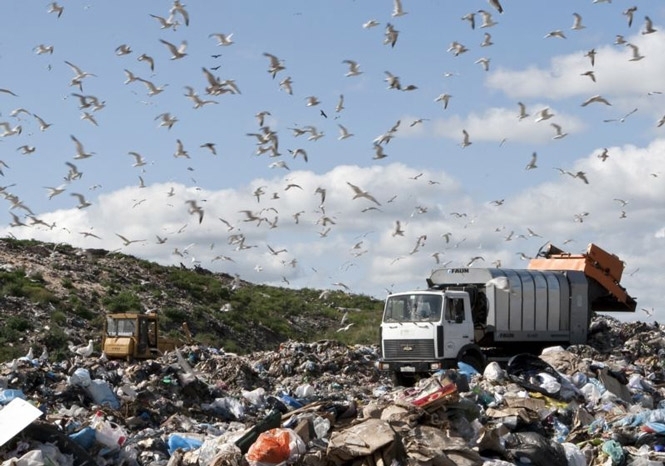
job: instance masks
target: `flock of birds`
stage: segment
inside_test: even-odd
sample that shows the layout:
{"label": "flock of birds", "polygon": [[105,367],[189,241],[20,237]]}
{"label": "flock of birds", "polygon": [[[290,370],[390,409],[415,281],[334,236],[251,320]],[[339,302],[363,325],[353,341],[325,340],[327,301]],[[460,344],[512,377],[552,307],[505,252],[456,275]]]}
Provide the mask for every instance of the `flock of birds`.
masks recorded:
{"label": "flock of birds", "polygon": [[[181,209],[186,221],[182,228],[167,233],[155,232],[154,239],[135,238],[116,232],[118,250],[131,245],[152,242],[169,247],[168,236],[182,233],[190,224],[199,225],[214,221],[216,233],[224,232],[229,250],[240,252],[259,247],[249,241],[242,227],[252,225],[270,230],[278,227],[279,211],[274,205],[266,206],[266,200],[278,200],[283,193],[268,192],[266,186],[258,186],[251,194],[251,202],[259,208],[240,208],[236,219],[223,218],[209,213],[212,209],[205,199],[191,197],[182,202]],[[76,187],[82,182],[84,161],[98,155],[87,147],[87,143],[72,134],[73,156],[65,162],[61,183],[44,187],[49,200],[66,192],[76,201],[75,208],[86,209],[93,205],[88,195]],[[349,201],[364,200],[363,213],[384,208],[398,196],[384,200],[347,180],[344,185],[330,187],[318,186],[314,192],[319,238],[326,238],[339,220],[327,211],[326,198],[330,189],[347,190]],[[259,110],[255,116],[259,129],[245,135],[256,143],[255,156],[268,156],[271,169],[290,170],[278,131],[270,126],[271,110]],[[217,106],[225,95],[241,95],[240,84],[233,79],[222,79],[215,74],[217,67],[202,67],[204,90],[199,92],[194,86],[185,86],[185,97],[190,100],[194,109]],[[62,60],[72,71],[69,86],[74,90],[69,94],[78,105],[81,120],[98,127],[98,118],[107,105],[106,101],[85,91],[90,79],[97,76],[69,60]],[[45,221],[12,191],[13,183],[0,187],[0,193],[9,204],[10,226],[23,229],[16,236],[24,237],[32,227],[47,231],[60,227]],[[446,251],[462,246],[465,240],[462,230],[476,221],[471,213],[451,212],[450,216],[466,222],[457,232],[420,233],[404,254],[397,256],[392,263],[422,251],[435,234]],[[7,147],[11,138],[21,137],[27,120],[33,119],[41,132],[50,131],[55,122],[39,117],[39,110],[19,107],[11,111],[6,121],[0,121],[0,136]],[[180,0],[174,0],[164,15],[150,14],[162,32],[180,30],[190,26],[190,11]],[[275,54],[264,52],[268,77],[278,84],[279,91],[295,97],[294,82],[284,61]],[[495,15],[509,14],[498,0],[488,0],[489,8],[470,12],[461,18],[473,28],[489,31],[498,24]],[[411,127],[425,123],[426,117],[406,123],[399,120],[371,142],[373,161],[388,158],[386,147],[407,124]],[[384,25],[383,44],[391,48],[399,47],[401,33],[395,22],[408,13],[400,0],[393,0],[391,20]],[[552,139],[564,139],[568,135],[561,124],[550,120],[555,116],[548,107],[540,110],[532,116],[524,103],[519,102],[515,117],[520,120],[535,116],[535,122],[548,121],[553,130]],[[168,87],[140,76],[139,72],[125,68],[125,86],[144,86],[149,99],[164,92]],[[153,73],[161,58],[135,52],[135,46],[123,43],[118,45],[114,52],[117,57],[132,55]],[[326,136],[325,131],[312,124],[289,126],[293,139],[314,142]],[[176,43],[159,37],[170,61],[188,60],[188,41]],[[418,90],[418,85],[407,83],[389,71],[384,72],[388,91],[413,92]],[[171,254],[181,265],[201,265],[191,252],[193,243],[186,247],[171,247]],[[133,150],[126,154],[133,162],[131,166],[141,170],[138,189],[146,187],[143,175],[151,163],[140,153]],[[365,237],[356,239],[349,249],[351,260],[345,263],[346,271],[358,257],[369,252]],[[328,122],[333,119],[332,110],[323,108],[317,95],[302,97],[305,107],[320,108],[318,115]],[[209,37],[221,48],[234,47],[235,41],[233,33],[210,32]],[[180,120],[168,111],[154,117],[159,127],[169,132]],[[189,161],[193,156],[184,139],[177,138],[172,157]],[[362,65],[353,59],[344,59],[345,76],[352,79],[364,74]],[[307,163],[312,151],[304,146],[286,149],[294,162]],[[629,62],[645,59],[636,45],[617,35],[615,43],[631,49]],[[65,20],[68,8],[53,1],[46,11],[57,21]],[[542,238],[531,227],[521,233],[511,230],[504,240]],[[395,219],[390,229],[391,237],[404,237],[407,218]],[[19,94],[8,88],[0,88],[2,108],[11,104],[13,98],[20,102]],[[102,239],[92,227],[88,230],[72,232],[72,244],[79,239]],[[52,56],[57,53],[57,44],[35,44],[34,54]],[[265,243],[267,257],[288,257],[288,249]],[[231,252],[213,253],[209,263],[241,260]],[[603,95],[595,95],[582,102],[581,106],[612,105]],[[456,57],[470,50],[460,41],[452,41],[447,51]],[[591,70],[583,74],[595,82],[595,48],[586,52]],[[336,123],[339,141],[356,136],[343,123]],[[586,173],[558,168],[559,172],[589,184]],[[431,253],[435,266],[442,267],[456,262],[442,260],[444,249]],[[219,153],[216,143],[204,140],[198,147],[214,156]],[[453,96],[443,92],[433,100],[447,110]],[[463,128],[459,145],[464,149],[473,143],[473,135]],[[335,122],[345,109],[344,95],[340,94],[334,109]],[[658,32],[647,14],[641,32],[646,35]],[[565,31],[556,28],[545,35],[545,39],[566,39]],[[36,152],[36,147],[27,142],[15,149],[26,156]],[[585,26],[581,15],[574,12],[572,30],[583,30]],[[485,73],[491,69],[491,57],[481,57],[476,62]],[[459,263],[469,266],[485,262],[484,256],[476,255]],[[630,7],[622,12],[631,28],[637,7]],[[11,166],[0,159],[0,176],[11,178]],[[281,261],[286,270],[298,267],[298,258],[293,257]],[[494,44],[490,31],[485,33],[481,47],[488,48]],[[410,217],[428,213],[428,206],[416,205]],[[284,192],[304,190],[298,183],[291,181],[284,188]],[[361,25],[367,30],[382,25],[378,20],[370,19]],[[537,155],[535,151],[524,169],[537,169]],[[291,213],[293,224],[299,224],[306,211]],[[589,212],[574,213],[574,221],[582,223]],[[147,200],[143,197],[127,208],[138,208]],[[168,200],[177,194],[172,187],[163,197]],[[341,289],[351,289],[342,282],[331,283]],[[518,251],[519,259],[528,260],[530,255]],[[504,199],[490,201],[496,207],[502,206]],[[598,157],[605,161],[609,156],[606,150]],[[594,0],[593,3],[611,3],[611,0]],[[638,109],[620,118],[621,123]],[[656,125],[665,125],[665,115]],[[261,271],[264,267],[258,263],[254,270]],[[437,180],[427,180],[430,185],[439,184]],[[281,277],[289,285],[286,271]],[[502,263],[496,259],[493,264],[498,267]],[[416,182],[422,174],[411,178]]]}

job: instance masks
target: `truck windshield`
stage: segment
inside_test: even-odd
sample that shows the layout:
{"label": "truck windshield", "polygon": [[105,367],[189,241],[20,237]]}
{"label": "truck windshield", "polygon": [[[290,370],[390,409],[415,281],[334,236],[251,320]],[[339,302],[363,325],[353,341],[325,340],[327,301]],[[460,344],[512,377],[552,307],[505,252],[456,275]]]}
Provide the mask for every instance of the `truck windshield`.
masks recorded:
{"label": "truck windshield", "polygon": [[392,296],[387,299],[383,318],[384,322],[435,322],[440,321],[442,304],[442,296],[433,294],[412,294],[410,295],[402,295]]}
{"label": "truck windshield", "polygon": [[133,336],[135,328],[135,323],[133,319],[117,319],[109,317],[107,319],[107,335],[112,336]]}

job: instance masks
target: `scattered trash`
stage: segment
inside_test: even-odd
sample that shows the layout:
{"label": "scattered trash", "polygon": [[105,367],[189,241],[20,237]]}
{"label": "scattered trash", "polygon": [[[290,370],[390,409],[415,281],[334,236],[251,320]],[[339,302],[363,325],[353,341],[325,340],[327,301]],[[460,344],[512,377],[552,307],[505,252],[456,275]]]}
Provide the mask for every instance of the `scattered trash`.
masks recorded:
{"label": "scattered trash", "polygon": [[200,465],[259,466],[294,463],[316,466],[351,464],[452,464],[494,466],[513,464],[580,466],[589,464],[651,466],[665,461],[665,332],[658,324],[622,323],[603,316],[593,318],[591,344],[547,348],[539,355],[520,353],[503,366],[490,361],[481,374],[471,367],[442,370],[407,387],[396,386],[374,367],[379,355],[377,346],[349,346],[333,341],[282,343],[279,349],[241,356],[194,344],[156,358],[130,362],[118,359],[78,358],[75,364],[24,359],[0,366],[0,464],[53,464]]}

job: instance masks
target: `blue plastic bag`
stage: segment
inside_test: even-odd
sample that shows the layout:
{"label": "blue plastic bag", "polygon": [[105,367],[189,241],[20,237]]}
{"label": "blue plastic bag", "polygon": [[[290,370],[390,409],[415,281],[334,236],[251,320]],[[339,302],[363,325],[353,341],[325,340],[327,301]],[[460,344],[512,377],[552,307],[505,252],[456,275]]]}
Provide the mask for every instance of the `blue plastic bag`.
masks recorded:
{"label": "blue plastic bag", "polygon": [[94,445],[96,441],[96,430],[89,426],[84,428],[79,431],[69,435],[69,438],[82,447],[86,449],[91,449]]}
{"label": "blue plastic bag", "polygon": [[4,390],[0,390],[0,404],[4,405],[7,404],[16,398],[20,398],[25,400],[26,398],[22,390],[16,389],[6,389]]}
{"label": "blue plastic bag", "polygon": [[168,444],[168,451],[170,455],[173,455],[177,449],[181,449],[187,451],[198,449],[203,444],[202,440],[196,438],[183,436],[178,434],[173,434],[169,436],[167,444]]}

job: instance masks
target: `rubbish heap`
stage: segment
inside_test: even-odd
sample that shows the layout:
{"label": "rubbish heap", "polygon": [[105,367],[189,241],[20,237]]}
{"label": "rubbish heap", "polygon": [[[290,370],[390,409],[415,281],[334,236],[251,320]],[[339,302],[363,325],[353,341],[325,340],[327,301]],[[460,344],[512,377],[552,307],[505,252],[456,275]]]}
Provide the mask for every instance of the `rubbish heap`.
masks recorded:
{"label": "rubbish heap", "polygon": [[58,362],[25,357],[0,365],[0,465],[191,465],[266,466],[288,464],[315,466],[365,465],[473,465],[498,466],[517,464],[568,466],[597,465],[659,466],[665,459],[665,331],[656,323],[622,323],[603,316],[594,319],[590,344],[547,348],[539,355],[517,354],[503,367],[491,361],[482,374],[464,364],[419,380],[411,387],[394,386],[388,376],[374,368],[380,352],[376,346],[347,346],[335,341],[285,342],[278,349],[241,356],[200,345],[185,346],[156,359],[141,361],[108,360],[99,354]]}

